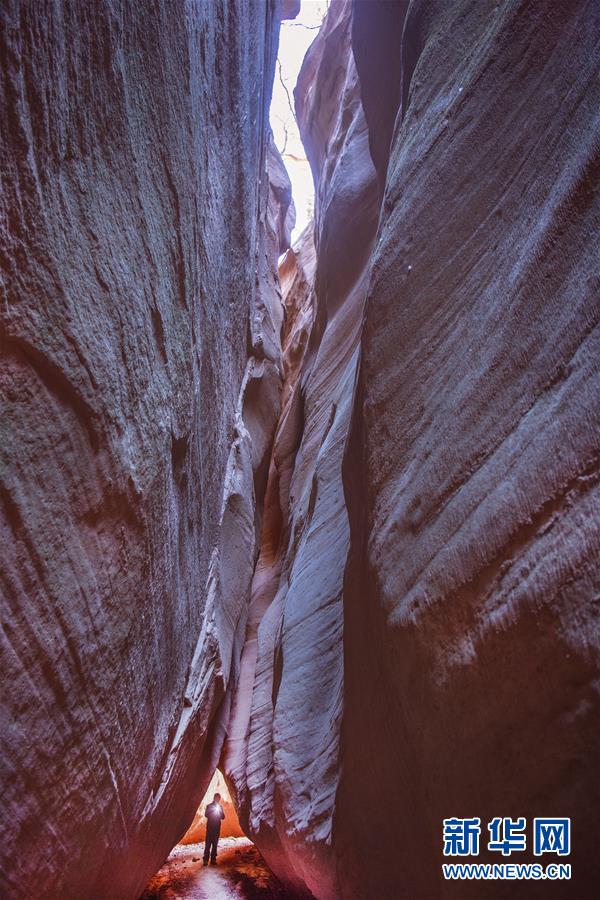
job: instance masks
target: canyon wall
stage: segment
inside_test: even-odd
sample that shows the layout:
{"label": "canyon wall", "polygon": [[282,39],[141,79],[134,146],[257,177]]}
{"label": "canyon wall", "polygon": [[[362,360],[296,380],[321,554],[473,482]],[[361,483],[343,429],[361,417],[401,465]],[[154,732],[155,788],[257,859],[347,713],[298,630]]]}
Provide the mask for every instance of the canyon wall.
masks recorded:
{"label": "canyon wall", "polygon": [[[337,796],[335,837],[342,851],[342,894],[356,896],[354,875],[358,869],[361,897],[404,896],[408,898],[509,896],[546,897],[551,892],[544,882],[446,883],[441,880],[441,822],[447,816],[480,816],[484,849],[488,838],[486,823],[496,816],[526,817],[528,850],[514,860],[557,862],[556,854],[536,859],[530,851],[534,816],[571,816],[573,879],[552,885],[552,896],[593,898],[600,874],[594,842],[600,818],[599,629],[600,276],[598,267],[600,127],[600,8],[593,2],[462,3],[410,3],[400,41],[380,63],[383,81],[401,54],[399,104],[394,123],[379,110],[372,37],[390,31],[390,5],[356,3],[353,28],[357,69],[372,80],[363,97],[384,192],[361,337],[361,362],[343,474],[352,536],[344,595],[345,703],[342,774]],[[399,813],[394,829],[376,837],[363,807],[371,795]],[[392,134],[388,159],[380,152],[383,134]],[[498,862],[498,854],[483,851],[481,860]]]}
{"label": "canyon wall", "polygon": [[442,819],[453,816],[481,817],[483,862],[506,861],[487,850],[487,822],[496,816],[527,817],[529,849],[516,860],[530,861],[533,816],[571,816],[573,824],[573,881],[552,884],[552,895],[591,898],[596,891],[599,771],[598,505],[600,284],[597,259],[598,209],[599,8],[594,2],[358,2],[335,2],[305,60],[295,96],[298,118],[317,186],[315,228],[286,256],[281,270],[286,316],[283,345],[284,391],[269,473],[259,560],[252,585],[252,605],[223,765],[237,799],[241,820],[277,873],[293,887],[321,898],[546,897],[547,882],[446,883],[442,879]]}
{"label": "canyon wall", "polygon": [[340,762],[340,728],[343,705],[343,580],[349,541],[349,529],[342,482],[342,459],[350,418],[369,259],[377,225],[379,193],[376,172],[369,153],[368,135],[351,48],[351,6],[333,3],[322,29],[306,55],[295,92],[297,117],[316,184],[316,220],[282,262],[280,271],[286,314],[282,343],[284,371],[282,410],[275,437],[267,487],[260,554],[252,586],[252,598],[239,686],[222,764],[235,793],[241,821],[277,874],[294,890],[332,899],[339,895],[332,849],[332,827]]}
{"label": "canyon wall", "polygon": [[191,821],[218,760],[240,653],[273,431],[279,413],[281,308],[275,260],[289,239],[290,186],[268,138],[268,113],[281,13],[293,15],[295,3],[166,2],[140,3],[117,0],[44,5],[15,0],[2,5],[0,36],[1,147],[0,506],[2,613],[2,840],[0,844],[1,894],[8,898],[136,898]]}

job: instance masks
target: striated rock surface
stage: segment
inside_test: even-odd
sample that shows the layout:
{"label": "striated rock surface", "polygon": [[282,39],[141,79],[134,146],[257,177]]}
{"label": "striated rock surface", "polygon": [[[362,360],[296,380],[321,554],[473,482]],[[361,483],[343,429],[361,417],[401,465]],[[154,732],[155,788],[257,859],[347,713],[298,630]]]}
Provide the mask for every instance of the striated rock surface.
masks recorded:
{"label": "striated rock surface", "polygon": [[[573,817],[573,880],[552,884],[552,896],[592,898],[598,889],[598,859],[593,836],[598,830],[600,743],[598,598],[599,594],[600,300],[598,258],[599,71],[598,42],[600,11],[595,3],[410,3],[400,41],[379,64],[384,80],[401,59],[400,106],[386,123],[380,113],[372,63],[384,46],[367,38],[389,28],[389,5],[356,3],[353,28],[359,77],[371,79],[363,98],[368,123],[376,122],[377,166],[386,181],[381,220],[371,266],[352,428],[343,468],[352,543],[345,580],[343,769],[337,795],[334,838],[342,859],[342,897],[547,897],[548,886],[542,882],[444,883],[441,879],[441,821],[448,816],[481,816],[483,845],[493,816],[527,817],[529,849],[517,861],[531,861],[531,823],[534,816]],[[372,829],[363,809],[366,797],[383,798],[398,818],[383,837]],[[381,153],[382,134],[393,134],[388,160]],[[483,852],[481,861],[498,861],[498,854]]]}
{"label": "striated rock surface", "polygon": [[190,823],[215,768],[228,716],[229,685],[236,675],[256,554],[257,526],[281,387],[280,308],[274,265],[285,240],[289,186],[270,146],[267,120],[279,25],[279,4],[186,3],[74,2],[47,6],[14,0],[3,5],[0,33],[1,153],[0,467],[2,727],[1,894],[8,898],[135,898]]}
{"label": "striated rock surface", "polygon": [[378,194],[376,174],[369,154],[368,136],[351,49],[351,7],[335,3],[303,64],[296,93],[297,114],[316,183],[316,266],[311,227],[284,259],[280,270],[286,315],[283,339],[284,380],[281,417],[276,431],[265,503],[261,550],[252,586],[252,602],[242,660],[241,676],[224,757],[225,771],[236,792],[241,821],[279,877],[297,890],[333,898],[338,896],[332,852],[332,822],[339,771],[339,732],[343,701],[342,588],[349,533],[341,476],[342,456],[349,424],[369,255],[377,224]]}
{"label": "striated rock surface", "polygon": [[[281,879],[320,898],[546,897],[545,882],[446,883],[441,879],[443,817],[481,816],[485,849],[488,822],[496,815],[573,817],[573,881],[553,884],[556,896],[593,898],[597,883],[599,718],[598,547],[599,356],[598,193],[598,4],[383,2],[332,3],[324,26],[307,54],[296,93],[298,117],[316,183],[315,263],[309,255],[309,234],[287,255],[281,270],[288,327],[303,336],[300,344],[284,340],[284,396],[269,472],[260,554],[252,586],[252,604],[224,763],[245,826]],[[518,861],[533,861],[529,831],[529,849]],[[483,849],[482,861],[499,861]]]}
{"label": "striated rock surface", "polygon": [[[484,825],[495,816],[571,816],[573,880],[552,884],[554,897],[595,898],[598,883],[599,629],[600,280],[597,263],[600,11],[594,1],[334,0],[304,63],[295,95],[298,117],[316,183],[315,223],[288,252],[291,190],[265,125],[280,14],[295,14],[297,3],[127,3],[39,5],[11,0],[1,12],[2,170],[0,356],[0,528],[2,543],[2,893],[8,897],[135,898],[190,823],[217,764],[225,774],[242,826],[290,893],[328,900],[546,898],[547,882],[443,882],[442,818],[479,815]],[[478,861],[499,861],[484,849]]]}

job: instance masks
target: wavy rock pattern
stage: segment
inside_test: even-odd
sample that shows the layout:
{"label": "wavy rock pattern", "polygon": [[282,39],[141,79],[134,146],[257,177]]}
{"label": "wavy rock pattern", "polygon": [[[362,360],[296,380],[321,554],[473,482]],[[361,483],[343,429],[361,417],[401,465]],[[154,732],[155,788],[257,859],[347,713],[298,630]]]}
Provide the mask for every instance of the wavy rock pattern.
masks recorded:
{"label": "wavy rock pattern", "polygon": [[[364,896],[388,896],[401,877],[405,897],[547,896],[543,882],[492,886],[441,883],[440,822],[447,815],[516,816],[564,815],[573,817],[573,881],[555,885],[559,896],[592,897],[599,877],[592,836],[598,823],[599,696],[598,599],[600,523],[598,511],[600,295],[594,236],[598,234],[599,60],[597,46],[600,18],[597,4],[510,3],[502,6],[462,2],[454,4],[410,4],[403,27],[400,99],[388,160],[378,163],[386,182],[377,242],[372,259],[352,427],[344,472],[351,530],[350,564],[345,577],[346,705],[342,740],[347,749],[337,800],[338,841],[364,847],[370,866],[358,866]],[[385,794],[390,807],[404,811],[388,840],[374,842],[361,810],[361,796]],[[352,34],[364,34],[363,17],[369,17],[374,35],[389,27],[385,4],[357,4]],[[358,75],[371,70],[367,45],[357,56]],[[347,865],[342,892],[353,896],[352,865]],[[368,122],[377,92],[364,99]]]}
{"label": "wavy rock pattern", "polygon": [[[598,232],[598,7],[594,4],[389,2],[332,3],[325,25],[307,54],[296,91],[297,114],[317,185],[314,279],[307,264],[308,234],[281,271],[285,302],[297,328],[313,317],[300,361],[295,347],[285,389],[299,406],[294,423],[284,403],[273,452],[260,559],[253,582],[253,614],[243,653],[252,659],[240,689],[226,759],[245,823],[279,876],[321,898],[411,898],[504,896],[503,886],[441,882],[441,826],[448,815],[572,816],[574,824],[574,882],[553,885],[558,895],[593,897],[598,875],[592,836],[598,826],[598,598],[599,286],[595,236]],[[511,882],[507,896],[545,896],[544,883]]]}
{"label": "wavy rock pattern", "polygon": [[3,5],[1,36],[2,139],[0,369],[0,503],[3,679],[1,892],[4,897],[135,898],[189,825],[219,756],[244,630],[269,450],[279,410],[281,305],[275,263],[284,239],[291,189],[269,143],[267,121],[278,34],[278,4],[156,2],[145,6],[120,0],[43,5],[16,1]]}
{"label": "wavy rock pattern", "polygon": [[298,118],[317,186],[316,261],[311,228],[284,260],[280,272],[287,315],[283,341],[284,379],[282,411],[275,437],[265,504],[261,551],[253,582],[251,610],[242,659],[241,676],[225,754],[225,772],[235,788],[241,820],[275,871],[295,890],[329,898],[338,896],[332,852],[332,822],[339,771],[339,736],[343,699],[343,617],[342,586],[350,534],[341,477],[343,452],[349,425],[369,257],[379,216],[377,177],[369,155],[368,136],[351,49],[351,7],[335,3],[303,64],[296,93]]}

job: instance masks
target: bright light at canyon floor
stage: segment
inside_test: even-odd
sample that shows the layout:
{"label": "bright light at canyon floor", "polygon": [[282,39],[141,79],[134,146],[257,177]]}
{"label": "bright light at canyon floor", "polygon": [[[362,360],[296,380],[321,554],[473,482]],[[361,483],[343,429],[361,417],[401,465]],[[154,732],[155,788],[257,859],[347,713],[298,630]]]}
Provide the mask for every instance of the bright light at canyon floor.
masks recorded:
{"label": "bright light at canyon floor", "polygon": [[[225,780],[221,772],[217,769],[189,829],[171,853],[165,863],[152,879],[139,900],[229,900],[274,900],[285,896],[284,889],[268,868],[259,852],[252,842],[243,835]],[[205,867],[203,860],[204,843],[206,836],[206,819],[203,813],[215,794],[219,793],[225,814],[219,842],[218,867]]]}

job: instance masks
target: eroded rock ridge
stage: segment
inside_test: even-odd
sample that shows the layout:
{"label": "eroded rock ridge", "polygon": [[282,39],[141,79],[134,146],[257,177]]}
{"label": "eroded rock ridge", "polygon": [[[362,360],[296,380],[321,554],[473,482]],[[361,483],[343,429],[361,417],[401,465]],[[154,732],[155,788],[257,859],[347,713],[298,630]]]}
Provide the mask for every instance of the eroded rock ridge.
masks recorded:
{"label": "eroded rock ridge", "polygon": [[[592,836],[598,825],[598,583],[599,318],[598,231],[598,5],[589,3],[361,2],[331,4],[324,26],[306,56],[296,91],[296,110],[316,183],[314,236],[306,233],[281,267],[288,337],[284,340],[284,398],[271,461],[260,555],[252,586],[252,610],[224,764],[237,793],[242,821],[280,877],[321,899],[546,896],[544,882],[443,882],[442,819],[453,815],[480,816],[483,826],[495,816],[572,816],[574,881],[552,885],[559,896],[593,897],[598,875]],[[498,861],[485,847],[480,861]]]}
{"label": "eroded rock ridge", "polygon": [[281,305],[275,261],[289,238],[290,186],[269,138],[268,114],[281,14],[298,4],[165,2],[141,4],[118,0],[43,5],[16,0],[3,5],[0,33],[2,143],[0,364],[1,424],[0,503],[3,681],[1,894],[13,898],[136,898],[190,823],[219,757],[243,638],[270,447],[279,411]]}

